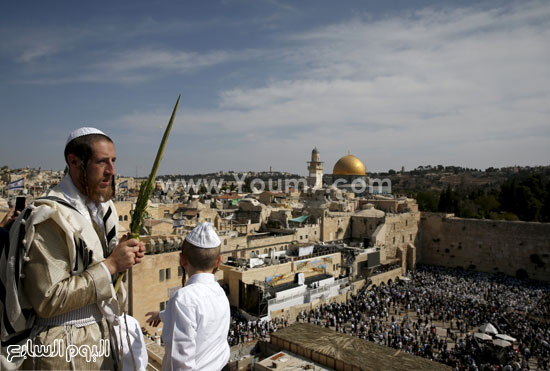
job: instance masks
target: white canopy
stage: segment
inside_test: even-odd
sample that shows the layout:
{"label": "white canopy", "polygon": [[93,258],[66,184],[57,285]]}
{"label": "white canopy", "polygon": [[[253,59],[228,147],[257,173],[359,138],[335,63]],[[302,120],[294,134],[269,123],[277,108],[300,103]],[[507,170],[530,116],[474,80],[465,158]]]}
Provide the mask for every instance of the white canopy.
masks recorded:
{"label": "white canopy", "polygon": [[492,340],[492,336],[488,334],[482,333],[475,333],[474,336],[475,337],[482,340]]}
{"label": "white canopy", "polygon": [[511,342],[516,342],[516,339],[508,335],[504,334],[497,334],[496,337],[503,340]]}
{"label": "white canopy", "polygon": [[479,331],[484,333],[491,334],[495,334],[495,336],[498,332],[496,328],[491,324],[490,323],[486,323],[479,328]]}

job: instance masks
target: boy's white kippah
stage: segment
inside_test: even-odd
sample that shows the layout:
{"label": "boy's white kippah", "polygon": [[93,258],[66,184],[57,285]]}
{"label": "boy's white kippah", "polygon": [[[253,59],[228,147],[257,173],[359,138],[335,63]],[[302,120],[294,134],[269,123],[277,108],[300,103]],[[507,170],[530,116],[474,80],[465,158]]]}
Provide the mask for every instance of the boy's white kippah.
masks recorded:
{"label": "boy's white kippah", "polygon": [[79,137],[92,134],[100,134],[105,136],[109,138],[105,133],[98,129],[91,127],[81,127],[81,128],[74,130],[69,136],[66,142],[66,145],[73,140]]}
{"label": "boy's white kippah", "polygon": [[192,231],[188,233],[185,239],[187,241],[195,246],[202,248],[215,248],[221,245],[221,240],[220,240],[211,223],[205,222],[196,226]]}

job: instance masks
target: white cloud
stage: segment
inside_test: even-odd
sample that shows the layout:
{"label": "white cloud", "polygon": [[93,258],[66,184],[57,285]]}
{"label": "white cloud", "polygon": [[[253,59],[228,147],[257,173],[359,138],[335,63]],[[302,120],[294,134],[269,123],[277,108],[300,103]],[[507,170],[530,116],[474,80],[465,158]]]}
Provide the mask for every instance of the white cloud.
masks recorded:
{"label": "white cloud", "polygon": [[[446,161],[467,161],[470,155],[461,155],[462,143],[476,142],[476,138],[502,137],[497,141],[503,150],[497,151],[502,157],[491,159],[496,163],[513,163],[515,154],[503,148],[515,148],[515,142],[532,132],[539,132],[549,146],[535,146],[542,152],[530,151],[534,162],[543,163],[550,153],[550,134],[546,128],[549,120],[548,105],[550,78],[548,41],[550,37],[550,7],[547,2],[523,2],[507,8],[482,10],[476,8],[440,11],[426,10],[404,17],[372,21],[355,20],[291,37],[298,45],[287,53],[285,60],[300,67],[305,78],[289,81],[284,80],[272,81],[259,89],[236,89],[224,92],[221,97],[220,118],[228,130],[236,129],[258,131],[290,123],[299,126],[307,126],[311,130],[302,143],[325,143],[327,149],[351,146],[359,155],[368,157],[372,142],[370,124],[374,123],[388,129],[376,131],[375,142],[390,153],[399,153],[399,148],[418,148],[422,152],[431,147],[442,147],[440,152],[431,152],[434,163],[439,157]],[[468,146],[478,159],[489,155],[485,144]],[[320,127],[341,126],[343,130],[328,139]],[[350,131],[345,124],[355,124],[358,130]]]}
{"label": "white cloud", "polygon": [[[286,43],[282,49],[257,51],[263,55],[277,55],[277,59],[266,61],[266,70],[273,66],[289,74],[271,73],[262,86],[251,87],[244,84],[220,92],[218,106],[213,109],[188,109],[179,117],[182,123],[175,131],[176,140],[183,143],[191,136],[204,136],[211,151],[220,154],[202,160],[201,165],[212,170],[224,168],[254,168],[253,164],[273,164],[276,168],[303,173],[310,149],[317,144],[328,168],[349,150],[365,161],[369,169],[385,170],[403,165],[409,168],[422,164],[444,163],[474,167],[519,164],[544,164],[550,156],[549,108],[550,61],[550,6],[548,2],[516,2],[499,8],[428,9],[378,20],[366,17],[280,38]],[[197,54],[143,50],[104,63],[105,70],[135,71],[155,66],[161,69],[183,71],[190,68],[224,63],[236,57],[232,52]],[[149,122],[166,122],[169,112],[137,113],[119,119],[149,130]]]}

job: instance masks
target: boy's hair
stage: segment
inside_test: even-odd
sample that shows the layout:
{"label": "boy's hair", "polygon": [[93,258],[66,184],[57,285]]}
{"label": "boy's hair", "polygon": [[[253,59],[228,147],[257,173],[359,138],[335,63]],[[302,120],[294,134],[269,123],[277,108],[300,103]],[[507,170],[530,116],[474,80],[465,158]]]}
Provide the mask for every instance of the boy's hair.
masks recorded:
{"label": "boy's hair", "polygon": [[214,268],[217,262],[218,256],[220,255],[221,245],[215,248],[201,248],[196,246],[192,244],[185,239],[182,245],[182,252],[191,265],[196,269],[206,271]]}

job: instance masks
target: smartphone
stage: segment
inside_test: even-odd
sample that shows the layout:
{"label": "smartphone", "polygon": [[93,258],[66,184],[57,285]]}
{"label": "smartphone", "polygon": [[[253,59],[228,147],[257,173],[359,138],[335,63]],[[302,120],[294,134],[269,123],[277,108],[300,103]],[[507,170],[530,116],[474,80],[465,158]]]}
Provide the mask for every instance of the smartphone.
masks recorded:
{"label": "smartphone", "polygon": [[25,208],[26,204],[26,197],[22,196],[17,196],[19,197],[16,197],[15,211],[21,211]]}

